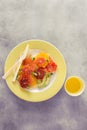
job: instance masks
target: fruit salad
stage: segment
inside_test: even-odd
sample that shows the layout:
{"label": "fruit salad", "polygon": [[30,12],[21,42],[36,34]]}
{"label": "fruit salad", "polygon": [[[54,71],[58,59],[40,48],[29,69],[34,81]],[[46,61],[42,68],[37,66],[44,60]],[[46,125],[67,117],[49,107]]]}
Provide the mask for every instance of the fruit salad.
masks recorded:
{"label": "fruit salad", "polygon": [[34,56],[30,55],[29,55],[23,60],[18,73],[16,79],[22,88],[34,88],[38,87],[40,89],[46,87],[49,83],[52,75],[56,72],[57,68],[57,65],[52,58],[53,57],[50,57],[47,53],[43,52],[39,52],[38,54]]}

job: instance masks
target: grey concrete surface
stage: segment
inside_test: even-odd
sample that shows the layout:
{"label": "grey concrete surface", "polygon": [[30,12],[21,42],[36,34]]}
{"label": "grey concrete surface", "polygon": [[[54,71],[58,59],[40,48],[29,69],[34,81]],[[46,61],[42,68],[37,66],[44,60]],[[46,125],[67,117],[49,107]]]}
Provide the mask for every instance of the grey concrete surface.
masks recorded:
{"label": "grey concrete surface", "polygon": [[[0,0],[0,130],[87,130],[87,74],[87,0]],[[67,77],[74,75],[80,76],[84,79],[86,88],[84,92],[81,96],[75,97],[71,97],[66,94],[63,87],[58,94],[49,100],[44,102],[38,103],[32,103],[23,101],[15,96],[8,88],[5,82],[1,77],[3,74],[5,61],[7,56],[12,48],[16,46],[19,42],[29,39],[40,39],[48,41],[55,45],[61,52],[64,56],[66,61],[67,67]]]}

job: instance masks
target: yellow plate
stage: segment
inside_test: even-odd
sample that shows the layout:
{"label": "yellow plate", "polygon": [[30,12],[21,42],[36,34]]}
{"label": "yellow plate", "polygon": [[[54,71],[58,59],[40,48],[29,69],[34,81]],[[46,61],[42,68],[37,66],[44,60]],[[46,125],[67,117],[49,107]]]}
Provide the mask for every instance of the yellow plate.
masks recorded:
{"label": "yellow plate", "polygon": [[12,72],[7,78],[6,81],[9,88],[15,95],[24,100],[34,102],[38,102],[43,101],[49,99],[55,95],[56,95],[58,91],[59,92],[63,85],[66,75],[66,66],[65,61],[63,56],[57,48],[51,44],[45,41],[41,40],[27,40],[29,41],[25,41],[15,47],[10,53],[7,58],[5,65],[5,72],[7,72],[7,71],[16,61],[21,53],[22,53],[28,43],[31,50],[32,49],[37,49],[42,50],[48,53],[49,53],[50,56],[53,57],[54,60],[58,66],[58,69],[57,69],[55,81],[53,83],[49,88],[44,91],[36,93],[26,91],[20,88],[17,83],[14,83],[12,82],[13,76]]}

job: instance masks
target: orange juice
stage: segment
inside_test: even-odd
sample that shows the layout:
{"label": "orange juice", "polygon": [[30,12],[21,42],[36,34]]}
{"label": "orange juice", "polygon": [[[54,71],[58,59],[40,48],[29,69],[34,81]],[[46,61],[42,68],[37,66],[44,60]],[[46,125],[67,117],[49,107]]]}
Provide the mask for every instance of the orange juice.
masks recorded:
{"label": "orange juice", "polygon": [[81,94],[83,92],[84,88],[84,83],[82,79],[76,76],[71,76],[73,77],[68,78],[65,83],[65,90],[69,95],[73,96],[77,96]]}

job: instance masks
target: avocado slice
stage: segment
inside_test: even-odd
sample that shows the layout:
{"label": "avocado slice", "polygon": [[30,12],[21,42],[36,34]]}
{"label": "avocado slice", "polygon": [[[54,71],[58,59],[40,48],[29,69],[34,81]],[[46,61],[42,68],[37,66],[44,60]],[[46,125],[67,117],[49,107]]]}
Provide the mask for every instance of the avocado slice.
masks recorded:
{"label": "avocado slice", "polygon": [[46,76],[45,75],[43,81],[40,81],[39,79],[38,84],[38,88],[43,88],[45,85],[46,80]]}
{"label": "avocado slice", "polygon": [[46,86],[49,84],[50,80],[50,76],[47,76],[47,77],[45,85]]}
{"label": "avocado slice", "polygon": [[43,88],[47,86],[49,84],[50,80],[50,76],[46,75],[45,76],[42,82],[40,84],[40,81],[38,81],[38,88]]}

